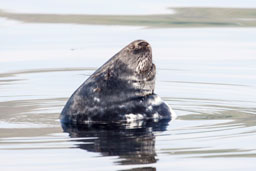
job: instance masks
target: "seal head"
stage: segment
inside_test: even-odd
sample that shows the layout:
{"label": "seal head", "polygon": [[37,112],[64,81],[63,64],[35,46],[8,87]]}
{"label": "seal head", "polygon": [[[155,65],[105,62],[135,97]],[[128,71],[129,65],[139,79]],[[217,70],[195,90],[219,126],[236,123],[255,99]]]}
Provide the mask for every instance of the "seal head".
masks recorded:
{"label": "seal head", "polygon": [[62,122],[79,124],[91,122],[121,122],[126,121],[132,118],[131,115],[134,115],[133,119],[138,119],[151,118],[157,113],[158,117],[169,118],[171,113],[168,105],[161,101],[161,100],[158,96],[154,94],[155,78],[156,70],[155,66],[152,62],[152,53],[151,46],[145,40],[136,40],[125,47],[99,68],[75,91],[66,104],[61,114],[61,118]]}

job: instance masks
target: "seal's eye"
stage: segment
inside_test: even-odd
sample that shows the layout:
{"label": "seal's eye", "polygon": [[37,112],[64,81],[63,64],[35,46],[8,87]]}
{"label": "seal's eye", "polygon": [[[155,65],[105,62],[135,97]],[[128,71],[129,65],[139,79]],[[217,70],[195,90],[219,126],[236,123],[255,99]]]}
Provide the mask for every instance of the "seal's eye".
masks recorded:
{"label": "seal's eye", "polygon": [[146,42],[140,42],[138,45],[142,47],[144,47],[148,46],[148,43]]}

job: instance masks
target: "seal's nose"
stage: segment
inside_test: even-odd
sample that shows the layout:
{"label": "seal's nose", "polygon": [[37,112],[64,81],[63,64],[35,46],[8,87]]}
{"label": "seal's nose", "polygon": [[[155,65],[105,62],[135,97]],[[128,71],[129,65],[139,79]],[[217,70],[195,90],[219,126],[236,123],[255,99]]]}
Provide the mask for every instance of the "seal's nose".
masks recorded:
{"label": "seal's nose", "polygon": [[142,47],[145,47],[149,45],[147,42],[143,41],[138,44],[138,45]]}

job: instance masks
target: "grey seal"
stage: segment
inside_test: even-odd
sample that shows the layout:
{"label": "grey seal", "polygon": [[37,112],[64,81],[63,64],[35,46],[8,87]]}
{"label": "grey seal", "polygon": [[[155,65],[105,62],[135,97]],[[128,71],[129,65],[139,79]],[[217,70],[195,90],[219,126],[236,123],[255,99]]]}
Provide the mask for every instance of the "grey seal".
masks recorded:
{"label": "grey seal", "polygon": [[91,75],[71,96],[62,110],[60,118],[62,123],[80,124],[101,122],[102,123],[112,123],[129,122],[134,120],[155,119],[157,120],[162,119],[171,119],[173,112],[167,103],[163,102],[159,96],[154,93],[156,68],[152,61],[152,52],[150,44],[143,40],[137,40],[132,42],[125,47],[111,58]]}

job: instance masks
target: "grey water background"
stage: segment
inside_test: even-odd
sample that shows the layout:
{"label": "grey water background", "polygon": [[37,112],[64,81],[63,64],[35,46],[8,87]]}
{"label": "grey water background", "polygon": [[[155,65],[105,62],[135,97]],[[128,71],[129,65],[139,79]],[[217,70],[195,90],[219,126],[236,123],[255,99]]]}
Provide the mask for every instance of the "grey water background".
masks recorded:
{"label": "grey water background", "polygon": [[[122,2],[115,0],[104,1],[60,0],[49,1],[13,0],[6,1],[0,0],[0,170],[159,170],[255,170],[256,152],[256,31],[256,2],[252,0],[211,0],[156,1],[150,0],[135,1],[131,0]],[[177,112],[177,118],[169,123],[161,123],[157,125],[128,125],[120,128],[102,129],[97,128],[83,129],[62,129],[58,117],[67,99],[80,84],[101,65],[127,44],[136,39],[145,39],[151,44],[153,51],[153,60],[157,67],[156,92]]]}

